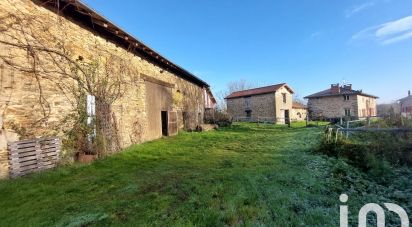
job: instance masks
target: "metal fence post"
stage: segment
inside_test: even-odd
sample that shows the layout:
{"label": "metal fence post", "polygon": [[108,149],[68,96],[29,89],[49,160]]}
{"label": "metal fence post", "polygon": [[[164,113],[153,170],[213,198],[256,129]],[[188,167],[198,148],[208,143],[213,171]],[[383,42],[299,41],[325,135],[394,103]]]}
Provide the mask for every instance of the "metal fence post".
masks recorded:
{"label": "metal fence post", "polygon": [[309,119],[309,114],[306,114],[306,127],[308,127]]}
{"label": "metal fence post", "polygon": [[[349,121],[346,121],[346,129],[349,129]],[[350,131],[346,130],[346,139],[348,139],[349,132]]]}

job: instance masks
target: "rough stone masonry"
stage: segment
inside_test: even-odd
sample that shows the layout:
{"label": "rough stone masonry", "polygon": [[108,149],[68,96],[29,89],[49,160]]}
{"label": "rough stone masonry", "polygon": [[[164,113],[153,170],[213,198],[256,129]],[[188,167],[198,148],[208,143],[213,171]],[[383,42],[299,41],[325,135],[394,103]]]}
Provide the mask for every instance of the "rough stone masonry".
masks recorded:
{"label": "rough stone masonry", "polygon": [[[129,61],[129,65],[135,73],[122,75],[123,85],[123,95],[113,103],[112,109],[119,136],[121,148],[137,143],[158,138],[163,135],[151,132],[148,111],[151,106],[150,100],[147,96],[146,83],[155,84],[170,93],[173,101],[165,104],[168,111],[177,111],[178,128],[182,128],[184,123],[187,127],[194,127],[202,122],[204,111],[204,91],[205,87],[186,80],[182,76],[172,72],[107,40],[75,20],[64,17],[29,0],[2,0],[0,4],[0,19],[7,14],[34,16],[39,22],[34,22],[30,25],[36,38],[46,41],[51,45],[58,45],[56,40],[47,40],[51,37],[43,37],[46,31],[59,37],[64,37],[64,45],[71,57],[85,59],[103,58],[107,55],[114,55]],[[72,84],[76,82],[50,72],[50,77],[43,75],[36,77],[29,72],[22,72],[9,66],[4,61],[0,61],[0,123],[1,127],[0,136],[0,178],[8,177],[7,142],[15,141],[25,137],[39,137],[55,135],[64,137],[66,129],[71,127],[71,122],[66,122],[66,117],[76,112],[71,94],[63,94],[59,86]],[[0,54],[14,57],[12,61],[21,61],[23,66],[27,60],[27,52],[17,50],[9,46],[0,44]],[[17,34],[13,30],[6,32],[0,32],[0,40],[13,41],[10,37]],[[8,21],[2,21],[0,29],[5,27]],[[47,113],[47,119],[43,119],[45,105]],[[44,100],[39,100],[40,91]],[[183,120],[183,115],[191,116]]]}

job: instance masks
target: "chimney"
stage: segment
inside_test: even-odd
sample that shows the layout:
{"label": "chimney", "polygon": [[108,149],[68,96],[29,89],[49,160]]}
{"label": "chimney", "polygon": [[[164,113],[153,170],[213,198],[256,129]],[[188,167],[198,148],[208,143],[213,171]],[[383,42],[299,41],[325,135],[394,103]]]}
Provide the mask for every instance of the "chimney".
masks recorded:
{"label": "chimney", "polygon": [[335,84],[331,84],[331,93],[334,94],[339,94],[340,92],[340,88],[339,83]]}
{"label": "chimney", "polygon": [[411,96],[411,93],[409,89],[408,92],[408,96]]}
{"label": "chimney", "polygon": [[352,90],[352,84],[346,84],[348,85],[344,85],[343,88],[346,90]]}

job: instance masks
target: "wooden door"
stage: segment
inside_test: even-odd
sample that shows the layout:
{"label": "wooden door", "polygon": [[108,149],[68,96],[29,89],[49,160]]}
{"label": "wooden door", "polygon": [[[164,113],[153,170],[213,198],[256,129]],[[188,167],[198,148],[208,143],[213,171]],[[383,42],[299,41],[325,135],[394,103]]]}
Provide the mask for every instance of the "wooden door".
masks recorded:
{"label": "wooden door", "polygon": [[172,136],[177,134],[178,132],[178,127],[177,112],[173,112],[171,111],[169,112],[168,113],[168,136]]}
{"label": "wooden door", "polygon": [[[163,119],[169,121],[168,116],[168,112],[172,107],[172,93],[171,88],[158,84],[149,81],[145,81],[146,89],[146,108],[147,114],[148,126],[146,134],[146,139],[150,140],[160,138],[164,135],[163,130]],[[168,124],[168,122],[165,123],[165,129]]]}

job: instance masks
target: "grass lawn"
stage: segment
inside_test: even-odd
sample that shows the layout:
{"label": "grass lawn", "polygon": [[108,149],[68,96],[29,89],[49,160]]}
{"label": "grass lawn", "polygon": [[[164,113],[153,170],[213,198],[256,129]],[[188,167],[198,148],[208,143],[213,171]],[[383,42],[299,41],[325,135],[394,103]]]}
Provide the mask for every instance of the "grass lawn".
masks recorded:
{"label": "grass lawn", "polygon": [[123,152],[88,165],[78,165],[65,167],[15,180],[0,182],[0,226],[33,226],[132,225],[162,226],[179,225],[215,226],[228,225],[311,226],[339,226],[339,190],[334,190],[333,185],[340,184],[333,181],[330,177],[334,160],[311,152],[316,146],[323,132],[321,128],[306,128],[301,124],[295,124],[291,129],[284,126],[249,124],[245,123],[211,132],[199,133],[182,133],[175,137],[166,138],[131,147]]}

